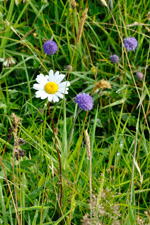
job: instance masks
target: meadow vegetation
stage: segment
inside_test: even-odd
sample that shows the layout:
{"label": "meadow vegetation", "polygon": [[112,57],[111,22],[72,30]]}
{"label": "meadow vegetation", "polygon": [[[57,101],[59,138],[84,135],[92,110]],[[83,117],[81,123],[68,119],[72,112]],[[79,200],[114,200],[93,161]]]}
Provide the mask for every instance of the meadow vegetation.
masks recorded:
{"label": "meadow vegetation", "polygon": [[[0,4],[0,224],[9,225],[50,225],[63,224],[92,225],[137,225],[150,224],[150,119],[149,115],[150,81],[150,58],[150,0],[76,0],[10,0],[6,1],[2,0]],[[68,93],[57,102],[50,102],[46,99],[38,99],[33,88],[38,74],[48,75],[50,70],[57,71],[65,75],[64,81],[69,82]],[[80,109],[76,97],[80,93],[89,94],[93,99],[94,105],[87,109]],[[49,40],[53,40],[58,46],[56,53],[48,56],[43,49],[43,44]],[[124,40],[129,37],[136,38],[138,45],[130,51],[124,44]],[[113,55],[118,55],[113,59],[109,58]]]}

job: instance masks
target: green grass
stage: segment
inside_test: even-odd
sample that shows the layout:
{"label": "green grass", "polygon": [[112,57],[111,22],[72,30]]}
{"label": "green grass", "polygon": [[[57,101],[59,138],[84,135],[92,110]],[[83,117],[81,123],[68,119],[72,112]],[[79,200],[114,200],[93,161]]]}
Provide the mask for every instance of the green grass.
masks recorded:
{"label": "green grass", "polygon": [[[6,225],[13,225],[18,224],[22,225],[75,224],[131,225],[150,224],[150,180],[149,176],[150,160],[149,134],[150,130],[149,107],[150,91],[149,64],[150,44],[149,37],[150,22],[148,16],[150,1],[136,1],[130,0],[106,1],[107,7],[100,0],[88,1],[78,0],[75,9],[71,5],[71,1],[53,0],[49,1],[39,0],[41,1],[29,0],[25,4],[22,0],[0,1],[0,121],[0,223]],[[41,73],[47,75],[50,69],[66,74],[66,78],[71,82],[68,95],[57,103],[50,103],[50,110],[54,121],[57,146],[61,157],[63,196],[61,209],[59,204],[60,188],[60,183],[59,165],[51,121],[47,109],[48,101],[35,98],[35,91],[33,87],[37,75]],[[87,113],[83,110],[79,111],[74,99],[79,92],[90,94],[95,86],[102,78],[111,84],[111,89],[100,89],[93,94],[94,106],[92,110]],[[7,142],[9,130],[13,125],[12,112],[20,119],[17,132],[18,138],[24,138],[25,144],[21,146],[26,155],[19,160],[15,158],[13,163],[14,136]],[[58,52],[52,56],[46,55],[43,50],[44,41],[51,39],[52,35],[58,46]],[[138,46],[135,52],[126,52],[122,39],[133,36],[138,40]],[[88,13],[85,19],[80,41],[77,46],[77,36],[83,12],[88,7]],[[87,153],[85,135],[86,128],[90,137],[91,165]],[[109,56],[116,53],[120,59],[118,64],[111,64]],[[3,65],[2,61],[12,57],[16,63],[7,67]],[[143,72],[144,78],[141,82],[134,76],[137,71]],[[73,69],[70,73],[65,69],[67,65],[72,65]],[[92,191],[90,187],[90,175],[92,184]],[[43,109],[42,113],[39,109]]]}

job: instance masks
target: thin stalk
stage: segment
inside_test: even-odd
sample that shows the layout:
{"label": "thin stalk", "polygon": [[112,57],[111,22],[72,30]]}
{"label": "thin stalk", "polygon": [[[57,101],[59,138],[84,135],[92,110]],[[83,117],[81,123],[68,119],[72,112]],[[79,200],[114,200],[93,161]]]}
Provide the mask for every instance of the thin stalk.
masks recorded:
{"label": "thin stalk", "polygon": [[[17,194],[15,186],[15,175],[14,162],[15,152],[13,148],[13,177],[14,189],[15,199],[16,203],[17,215],[16,215],[18,218],[18,224],[20,225],[20,218],[18,209],[18,205]],[[18,146],[17,145],[17,147],[18,147]],[[19,156],[19,155],[18,154],[18,156]]]}
{"label": "thin stalk", "polygon": [[140,107],[138,117],[136,128],[135,141],[134,151],[133,160],[132,171],[131,186],[131,191],[130,200],[130,204],[132,204],[133,197],[134,183],[134,173],[135,163],[134,162],[136,157],[137,143],[137,138],[139,130],[139,121],[141,110],[141,104]]}
{"label": "thin stalk", "polygon": [[74,129],[74,127],[75,123],[80,111],[81,111],[80,108],[79,108],[73,121],[73,124],[72,125],[70,134],[68,142],[68,150],[69,152],[70,144],[71,142]]}
{"label": "thin stalk", "polygon": [[18,216],[18,210],[17,210],[13,196],[10,185],[8,181],[4,166],[3,165],[1,157],[0,159],[0,163],[2,167],[3,172],[5,177],[5,179],[7,183],[8,187],[11,197],[14,207],[17,219],[18,223],[19,225],[20,223],[20,218]]}
{"label": "thin stalk", "polygon": [[73,188],[71,200],[71,208],[70,213],[69,224],[71,224],[71,215],[72,211],[73,199],[75,187],[77,173],[79,161],[79,159],[81,147],[83,136],[85,126],[87,119],[88,114],[88,110],[87,110],[84,122],[82,131],[80,144],[79,147],[78,156],[76,165],[76,169],[74,179]]}
{"label": "thin stalk", "polygon": [[90,218],[92,222],[92,157],[90,153],[90,162],[89,175],[90,191]]}
{"label": "thin stalk", "polygon": [[60,197],[60,211],[62,207],[63,190],[62,183],[62,169],[60,155],[59,151],[57,147],[57,142],[55,134],[55,130],[54,121],[51,115],[50,110],[50,101],[48,104],[48,113],[50,118],[52,122],[53,135],[54,137],[56,150],[57,152],[58,161],[59,165],[59,169],[60,181],[60,190],[61,188]]}

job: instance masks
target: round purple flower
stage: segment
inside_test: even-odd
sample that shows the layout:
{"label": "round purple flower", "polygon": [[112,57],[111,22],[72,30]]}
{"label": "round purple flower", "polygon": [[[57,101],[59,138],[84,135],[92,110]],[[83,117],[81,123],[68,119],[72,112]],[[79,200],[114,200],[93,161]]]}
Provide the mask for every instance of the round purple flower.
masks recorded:
{"label": "round purple flower", "polygon": [[128,51],[132,51],[133,50],[134,51],[138,45],[138,43],[135,37],[130,37],[125,39],[124,40],[124,46],[127,50]]}
{"label": "round purple flower", "polygon": [[115,54],[110,56],[110,61],[113,63],[118,63],[119,59],[119,57]]}
{"label": "round purple flower", "polygon": [[56,53],[58,48],[57,44],[56,43],[56,42],[49,40],[50,41],[46,41],[43,46],[43,48],[44,52],[48,55],[52,55]]}
{"label": "round purple flower", "polygon": [[142,80],[144,76],[142,72],[138,72],[136,73],[136,77],[138,80]]}
{"label": "round purple flower", "polygon": [[80,108],[86,110],[84,111],[91,110],[92,109],[94,104],[93,99],[89,94],[82,93],[84,94],[81,93],[77,95],[75,101],[75,103],[77,103],[79,107]]}

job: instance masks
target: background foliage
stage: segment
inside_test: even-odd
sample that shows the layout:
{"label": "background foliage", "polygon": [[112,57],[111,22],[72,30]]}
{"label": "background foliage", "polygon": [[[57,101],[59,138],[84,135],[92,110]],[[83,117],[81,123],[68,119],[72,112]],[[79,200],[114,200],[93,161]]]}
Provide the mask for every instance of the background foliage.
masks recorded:
{"label": "background foliage", "polygon": [[[149,13],[150,1],[109,0],[105,6],[105,1],[91,0],[65,1],[61,0],[39,1],[30,0],[26,1],[16,0],[0,1],[0,83],[0,152],[1,156],[0,181],[0,222],[7,225],[15,223],[17,204],[21,224],[69,224],[150,224],[150,218],[149,203],[150,199],[149,174],[150,165],[149,158],[149,81],[150,64],[149,55],[149,34],[150,30]],[[47,74],[50,69],[64,73],[71,83],[69,93],[64,100],[56,104],[51,103],[51,111],[55,124],[58,147],[61,155],[63,183],[63,203],[60,217],[60,210],[58,198],[59,179],[57,154],[55,148],[51,122],[47,112],[47,102],[35,98],[35,92],[32,88],[36,77],[40,73]],[[85,92],[90,94],[96,83],[102,79],[109,81],[112,89],[104,89],[98,90],[93,94],[94,102],[94,109],[88,113],[85,128],[89,132],[92,162],[92,195],[90,195],[90,161],[87,157],[85,139],[82,135],[86,113],[82,110],[77,117],[77,106],[74,101],[76,94]],[[12,113],[15,113],[20,120],[17,134],[19,138],[23,138],[25,142],[21,147],[26,155],[19,160],[13,158],[14,138],[10,139],[12,133],[9,128],[13,126]],[[52,38],[58,45],[58,52],[53,56],[47,56],[43,51],[43,43]],[[133,52],[126,52],[123,46],[123,39],[133,36],[138,40],[138,48]],[[85,8],[89,9],[83,28],[80,43],[76,46],[78,32]],[[117,54],[120,59],[118,64],[112,64],[108,58],[113,54]],[[143,72],[145,78],[141,81],[137,80],[134,74],[138,71]],[[73,134],[69,147],[68,143],[73,121],[77,118],[73,127]],[[16,63],[4,67],[4,62],[8,61],[11,57]],[[73,69],[69,74],[66,68],[67,65],[72,65]],[[77,159],[80,150],[79,165]],[[75,190],[72,189],[75,178]],[[75,177],[76,165],[77,173]]]}

